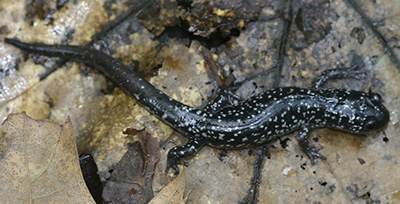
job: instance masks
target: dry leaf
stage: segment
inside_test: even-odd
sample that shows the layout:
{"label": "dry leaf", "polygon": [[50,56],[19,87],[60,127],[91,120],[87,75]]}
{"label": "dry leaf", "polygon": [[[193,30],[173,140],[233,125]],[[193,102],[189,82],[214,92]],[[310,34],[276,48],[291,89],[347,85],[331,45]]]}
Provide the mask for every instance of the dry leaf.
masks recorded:
{"label": "dry leaf", "polygon": [[184,169],[179,176],[162,189],[149,203],[150,204],[157,204],[161,203],[168,204],[177,204],[186,203],[188,195],[184,196],[186,184],[186,177]]}
{"label": "dry leaf", "polygon": [[160,158],[160,153],[158,140],[145,130],[136,130],[129,128],[123,132],[131,137],[138,136],[138,141],[128,145],[128,150],[119,162],[114,166],[111,178],[107,180],[104,187],[103,196],[104,201],[108,203],[136,203],[134,204],[148,203],[153,197],[153,189],[152,184],[155,171],[155,166],[158,162]]}
{"label": "dry leaf", "polygon": [[83,180],[79,164],[72,124],[69,117],[64,125],[54,123],[35,120],[29,117],[24,112],[20,114],[10,114],[1,127],[0,176],[0,200],[5,203],[94,203],[94,202]]}

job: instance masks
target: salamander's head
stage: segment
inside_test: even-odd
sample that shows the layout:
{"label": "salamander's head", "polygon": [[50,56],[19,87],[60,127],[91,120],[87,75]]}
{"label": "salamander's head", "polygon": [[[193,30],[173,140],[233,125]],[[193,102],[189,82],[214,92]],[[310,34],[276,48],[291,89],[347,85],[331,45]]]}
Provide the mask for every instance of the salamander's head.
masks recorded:
{"label": "salamander's head", "polygon": [[[330,118],[327,119],[329,127],[339,129],[348,132],[361,134],[379,130],[385,127],[389,120],[389,113],[383,104],[382,98],[379,94],[375,93],[367,93],[355,91],[345,91],[341,97],[341,99],[339,95],[337,102],[328,113]],[[337,119],[335,120],[331,119],[333,115]]]}

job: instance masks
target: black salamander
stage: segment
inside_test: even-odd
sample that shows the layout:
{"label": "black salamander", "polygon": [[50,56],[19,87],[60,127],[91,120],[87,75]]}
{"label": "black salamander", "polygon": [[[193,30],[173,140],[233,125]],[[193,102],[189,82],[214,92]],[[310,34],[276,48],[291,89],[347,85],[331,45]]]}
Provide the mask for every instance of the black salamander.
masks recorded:
{"label": "black salamander", "polygon": [[[300,130],[300,134],[296,137],[302,150],[313,162],[317,158],[326,158],[317,152],[322,148],[315,147],[309,143],[308,138],[310,131],[316,128],[327,127],[353,133],[362,134],[381,129],[385,127],[389,120],[389,114],[383,103],[379,94],[339,89],[308,89],[293,87],[285,87],[273,89],[255,96],[244,102],[222,106],[227,100],[218,100],[201,110],[187,106],[171,98],[129,69],[116,59],[100,51],[94,49],[75,46],[35,44],[27,44],[16,40],[6,39],[5,42],[27,51],[53,56],[68,58],[92,65],[102,72],[129,94],[135,98],[142,106],[185,136],[189,138],[188,144],[172,148],[168,153],[166,172],[172,167],[177,175],[179,171],[178,164],[182,164],[181,159],[191,157],[204,145],[222,149],[234,149],[250,147],[267,143],[293,131]],[[321,77],[315,88],[323,84],[328,78],[343,77],[345,72],[335,70],[325,73],[325,77]]]}

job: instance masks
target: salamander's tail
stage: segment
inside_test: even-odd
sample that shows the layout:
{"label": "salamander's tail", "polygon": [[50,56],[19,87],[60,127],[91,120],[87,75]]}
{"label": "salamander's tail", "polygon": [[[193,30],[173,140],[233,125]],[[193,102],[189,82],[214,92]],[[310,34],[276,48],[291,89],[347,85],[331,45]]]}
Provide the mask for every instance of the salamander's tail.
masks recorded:
{"label": "salamander's tail", "polygon": [[5,42],[7,43],[15,46],[22,49],[29,49],[29,46],[25,43],[21,43],[23,42],[13,39],[5,38]]}
{"label": "salamander's tail", "polygon": [[41,54],[49,56],[65,57],[74,59],[79,60],[84,60],[82,56],[83,54],[83,56],[87,53],[82,51],[84,49],[77,47],[79,46],[59,45],[49,45],[38,43],[34,43],[32,44],[28,43],[24,43],[20,41],[19,40],[6,38],[5,42],[21,49],[27,51]]}
{"label": "salamander's tail", "polygon": [[19,40],[6,38],[5,41],[7,43],[24,50],[33,52],[37,52],[43,50],[39,47],[46,46],[43,44],[30,44],[24,43],[20,41]]}

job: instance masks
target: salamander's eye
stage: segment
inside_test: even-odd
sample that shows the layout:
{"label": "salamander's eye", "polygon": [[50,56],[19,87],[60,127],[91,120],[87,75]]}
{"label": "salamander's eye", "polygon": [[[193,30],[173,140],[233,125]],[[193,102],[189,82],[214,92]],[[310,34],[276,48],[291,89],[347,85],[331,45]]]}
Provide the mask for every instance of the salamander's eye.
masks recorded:
{"label": "salamander's eye", "polygon": [[372,117],[367,117],[367,119],[365,121],[365,128],[369,130],[373,130],[375,128],[376,124],[376,119]]}
{"label": "salamander's eye", "polygon": [[370,96],[372,96],[372,100],[378,102],[382,102],[382,99],[380,95],[376,93],[374,93]]}

